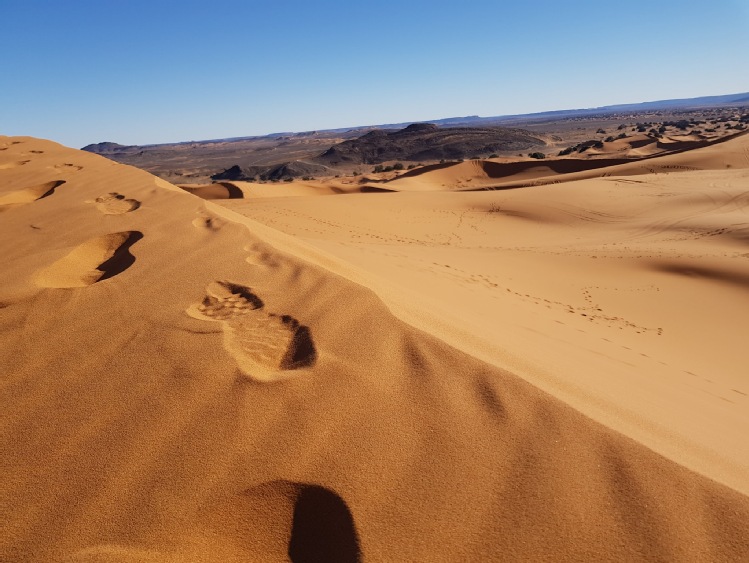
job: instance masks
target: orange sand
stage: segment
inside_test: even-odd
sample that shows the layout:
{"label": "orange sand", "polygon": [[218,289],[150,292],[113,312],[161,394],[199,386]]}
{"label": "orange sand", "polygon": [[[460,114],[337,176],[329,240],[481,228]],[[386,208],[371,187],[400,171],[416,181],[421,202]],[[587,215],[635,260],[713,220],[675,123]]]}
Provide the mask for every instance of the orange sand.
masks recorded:
{"label": "orange sand", "polygon": [[135,169],[35,138],[0,138],[0,344],[1,560],[98,562],[287,561],[737,561],[749,559],[749,456],[744,438],[749,427],[749,388],[742,354],[747,325],[749,167],[746,138],[672,157],[653,173],[627,168],[604,177],[520,190],[455,192],[453,184],[409,193],[352,193],[224,200],[221,207]]}

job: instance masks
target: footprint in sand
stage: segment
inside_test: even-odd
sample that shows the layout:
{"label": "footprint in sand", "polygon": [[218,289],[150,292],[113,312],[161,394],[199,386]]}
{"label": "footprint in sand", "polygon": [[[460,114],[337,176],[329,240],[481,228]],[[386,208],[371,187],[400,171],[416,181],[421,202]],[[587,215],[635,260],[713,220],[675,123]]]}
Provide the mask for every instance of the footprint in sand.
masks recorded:
{"label": "footprint in sand", "polygon": [[64,163],[62,164],[58,164],[53,166],[55,169],[63,171],[79,171],[83,169],[83,167],[78,165],[76,165],[69,163]]}
{"label": "footprint in sand", "polygon": [[65,180],[56,180],[0,195],[0,211],[6,210],[15,207],[21,206],[49,196],[53,194],[56,188],[65,183]]}
{"label": "footprint in sand", "polygon": [[211,232],[215,232],[221,229],[226,222],[218,218],[207,215],[201,215],[192,221],[193,226],[199,229],[204,229]]}
{"label": "footprint in sand", "polygon": [[286,539],[286,554],[292,563],[310,563],[317,562],[338,563],[359,563],[361,559],[360,542],[354,518],[345,500],[331,489],[318,485],[282,480],[265,483],[245,491],[241,497],[245,506],[240,506],[239,514],[246,517],[249,522],[259,524],[264,528],[273,532],[273,536]]}
{"label": "footprint in sand", "polygon": [[94,201],[98,210],[105,214],[112,215],[116,215],[123,214],[137,210],[141,204],[138,200],[126,198],[124,195],[114,192],[97,197]]}
{"label": "footprint in sand", "polygon": [[41,287],[54,288],[70,288],[85,287],[115,276],[126,270],[135,262],[135,258],[129,251],[130,247],[143,237],[142,233],[135,231],[125,231],[105,235],[91,239],[79,245],[68,254],[47,267],[37,272],[35,279],[36,284]]}
{"label": "footprint in sand", "polygon": [[246,258],[246,262],[254,266],[259,266],[272,268],[276,268],[281,265],[275,255],[270,250],[259,244],[249,244],[244,247],[244,250],[251,254]]}
{"label": "footprint in sand", "polygon": [[290,316],[267,313],[263,310],[264,304],[248,287],[228,282],[217,281],[207,285],[204,301],[187,308],[187,314],[197,319],[222,323],[225,348],[234,358],[243,374],[253,380],[261,382],[274,382],[291,377],[290,371],[313,365],[316,359],[316,351],[309,329]]}
{"label": "footprint in sand", "polygon": [[24,165],[31,161],[28,160],[24,160],[22,161],[8,162],[4,163],[0,163],[0,170],[12,169],[13,168]]}

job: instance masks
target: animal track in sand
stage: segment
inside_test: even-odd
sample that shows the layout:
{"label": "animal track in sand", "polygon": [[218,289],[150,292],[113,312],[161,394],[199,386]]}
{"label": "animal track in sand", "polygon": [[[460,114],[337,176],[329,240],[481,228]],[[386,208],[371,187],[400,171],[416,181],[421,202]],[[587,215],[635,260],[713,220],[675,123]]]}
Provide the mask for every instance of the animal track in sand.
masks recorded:
{"label": "animal track in sand", "polygon": [[290,316],[266,313],[261,299],[246,286],[224,281],[216,281],[206,286],[206,295],[201,303],[193,305],[187,309],[187,314],[197,319],[222,323],[224,347],[234,358],[241,372],[252,380],[260,382],[272,382],[290,378],[290,371],[313,365],[316,360],[316,350],[309,329]]}
{"label": "animal track in sand", "polygon": [[94,201],[98,210],[105,214],[112,215],[117,215],[126,213],[137,210],[142,205],[140,201],[133,199],[128,199],[123,195],[116,192],[112,192],[98,197]]}
{"label": "animal track in sand", "polygon": [[27,204],[46,197],[52,195],[57,187],[65,183],[64,179],[52,181],[11,192],[6,194],[0,195],[0,211]]}
{"label": "animal track in sand", "polygon": [[37,272],[35,279],[36,284],[41,287],[54,288],[68,288],[85,287],[115,276],[126,270],[135,262],[135,258],[129,251],[130,247],[143,237],[142,233],[135,231],[124,231],[105,235],[91,239],[79,245],[68,254],[47,267]]}

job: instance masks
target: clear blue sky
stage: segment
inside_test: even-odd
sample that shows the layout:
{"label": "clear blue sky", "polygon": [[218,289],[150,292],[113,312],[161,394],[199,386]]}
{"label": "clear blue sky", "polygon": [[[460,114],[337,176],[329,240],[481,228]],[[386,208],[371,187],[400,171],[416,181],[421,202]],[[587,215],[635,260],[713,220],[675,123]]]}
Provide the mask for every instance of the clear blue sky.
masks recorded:
{"label": "clear blue sky", "polygon": [[643,0],[580,2],[536,0],[522,1],[358,0],[172,1],[150,0],[0,0],[0,134],[43,136],[75,147],[106,140],[127,144],[158,143],[431,119],[472,114],[488,116],[749,91],[749,0]]}

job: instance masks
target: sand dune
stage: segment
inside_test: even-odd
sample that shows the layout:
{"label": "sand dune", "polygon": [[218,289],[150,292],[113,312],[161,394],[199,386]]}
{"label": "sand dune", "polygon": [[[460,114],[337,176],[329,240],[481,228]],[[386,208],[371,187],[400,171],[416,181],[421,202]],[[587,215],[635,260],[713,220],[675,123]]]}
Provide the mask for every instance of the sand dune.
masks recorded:
{"label": "sand dune", "polygon": [[[749,428],[745,399],[747,391],[741,341],[749,326],[734,310],[746,301],[746,244],[749,239],[747,135],[731,142],[681,154],[599,170],[601,178],[498,192],[451,192],[434,184],[431,192],[327,199],[268,200],[249,206],[235,203],[230,208],[303,239],[370,272],[396,288],[385,296],[400,316],[428,330],[438,316],[449,329],[438,335],[461,349],[518,373],[603,422],[639,439],[658,451],[748,493],[749,449],[735,427]],[[403,314],[404,302],[413,304],[410,315]],[[460,169],[478,168],[474,163],[462,163]],[[617,169],[622,176],[607,175]]]}
{"label": "sand dune", "polygon": [[738,140],[747,134],[741,133],[731,138],[722,139],[711,144],[701,141],[696,144],[690,140],[686,146],[680,141],[670,141],[669,154],[662,154],[662,147],[654,147],[655,141],[646,142],[642,139],[616,141],[608,145],[626,142],[626,150],[623,145],[597,152],[605,158],[556,158],[507,162],[477,160],[458,163],[449,163],[427,166],[405,173],[381,185],[393,191],[457,191],[483,189],[503,189],[541,185],[608,176],[620,176],[686,170],[720,170],[728,168],[746,168],[748,157],[743,148],[744,143]]}
{"label": "sand dune", "polygon": [[[0,196],[52,181],[65,180],[64,190],[3,212],[0,224],[0,356],[2,363],[0,442],[2,454],[0,561],[140,562],[145,561],[400,561],[635,560],[737,561],[749,558],[749,501],[736,476],[744,454],[727,452],[746,432],[746,396],[724,390],[724,383],[748,392],[735,361],[745,320],[737,315],[710,331],[718,349],[699,344],[685,321],[722,319],[746,299],[741,279],[744,170],[675,173],[672,184],[650,177],[647,189],[625,177],[501,192],[427,192],[223,200],[222,208],[132,168],[38,139],[1,137],[0,163],[29,159],[24,166],[0,170]],[[710,433],[725,432],[710,458],[700,455],[704,433],[689,442],[679,433],[681,418],[663,432],[651,416],[624,416],[632,402],[659,416],[686,411]],[[110,214],[92,205],[106,192],[140,203],[131,212]],[[541,371],[530,373],[512,355],[556,369],[556,384],[544,386]],[[694,369],[697,377],[653,370],[659,360]],[[134,260],[122,269],[122,251],[135,233],[143,235],[126,250]],[[714,275],[678,269],[684,262],[697,263]],[[614,414],[591,418],[591,404]],[[665,202],[678,187],[673,214]],[[705,371],[722,353],[724,360],[715,371]],[[710,180],[723,195],[711,200]],[[709,251],[717,263],[702,262]]]}

